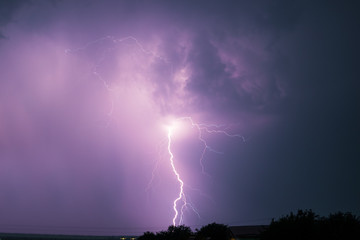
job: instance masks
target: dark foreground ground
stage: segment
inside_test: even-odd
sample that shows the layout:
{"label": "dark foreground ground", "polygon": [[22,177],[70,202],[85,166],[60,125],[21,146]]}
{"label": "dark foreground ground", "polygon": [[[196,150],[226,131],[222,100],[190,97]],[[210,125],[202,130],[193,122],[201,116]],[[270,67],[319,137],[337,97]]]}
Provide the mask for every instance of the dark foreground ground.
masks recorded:
{"label": "dark foreground ground", "polygon": [[55,235],[35,234],[16,234],[4,233],[0,233],[0,240],[112,240],[116,239],[119,240],[134,240],[138,237],[134,236],[89,236],[69,235]]}
{"label": "dark foreground ground", "polygon": [[[0,240],[115,240],[113,239],[122,240],[134,240],[138,238],[138,236],[92,236],[70,235],[57,235],[35,234],[18,234],[4,233],[0,233]],[[261,231],[265,230],[268,226],[260,225],[256,225],[254,226],[230,226],[228,229],[230,232],[229,238],[244,239],[248,240],[251,239],[259,239],[259,234],[260,236]],[[193,235],[188,239],[194,239],[195,235]]]}

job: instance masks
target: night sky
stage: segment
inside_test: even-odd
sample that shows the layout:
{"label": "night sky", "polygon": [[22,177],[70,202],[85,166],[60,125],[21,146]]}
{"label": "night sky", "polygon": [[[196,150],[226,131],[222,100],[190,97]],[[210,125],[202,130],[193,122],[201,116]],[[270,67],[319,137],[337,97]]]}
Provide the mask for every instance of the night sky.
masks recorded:
{"label": "night sky", "polygon": [[[311,209],[323,217],[340,210],[360,215],[360,109],[359,84],[360,5],[358,1],[127,1],[40,1],[0,0],[0,232],[84,234],[141,234],[145,231],[160,231],[171,225],[174,216],[173,201],[178,197],[180,186],[171,167],[168,141],[171,128],[171,150],[175,167],[184,183],[184,191],[188,204],[184,205],[182,223],[195,229],[212,222],[234,225],[270,224],[270,220],[300,209]],[[176,205],[179,212],[185,198]]]}

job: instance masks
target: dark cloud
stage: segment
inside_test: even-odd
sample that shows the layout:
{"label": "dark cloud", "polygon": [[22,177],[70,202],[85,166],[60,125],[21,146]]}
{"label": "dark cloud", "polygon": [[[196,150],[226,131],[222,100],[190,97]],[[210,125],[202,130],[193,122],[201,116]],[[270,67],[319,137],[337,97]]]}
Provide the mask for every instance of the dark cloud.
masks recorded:
{"label": "dark cloud", "polygon": [[2,38],[6,38],[6,37],[1,31],[3,27],[13,20],[13,16],[19,8],[21,8],[25,3],[29,3],[29,1],[25,0],[15,0],[13,1],[1,1],[0,4],[0,39]]}
{"label": "dark cloud", "polygon": [[[186,191],[202,218],[190,211],[185,214],[184,223],[193,227],[215,221],[231,225],[268,223],[273,218],[301,208],[311,208],[321,215],[340,210],[359,213],[359,149],[359,74],[357,68],[359,49],[358,2],[321,1],[58,1],[54,4],[46,1],[1,1],[0,27],[2,35],[10,40],[0,42],[0,68],[2,75],[0,82],[0,188],[4,197],[0,203],[0,224],[5,230],[23,232],[82,233],[101,233],[140,233],[145,230],[158,230],[170,224],[173,216],[172,203],[177,193],[177,183],[169,169],[166,146],[166,128],[172,118],[190,116],[205,123],[228,124],[228,132],[245,134],[246,143],[239,138],[228,138],[221,135],[203,134],[213,149],[222,153],[206,152],[203,162],[207,175],[203,173],[199,161],[203,146],[195,127],[185,121],[182,134],[174,136],[173,148],[180,173],[186,181]],[[153,185],[148,186],[155,166]]]}

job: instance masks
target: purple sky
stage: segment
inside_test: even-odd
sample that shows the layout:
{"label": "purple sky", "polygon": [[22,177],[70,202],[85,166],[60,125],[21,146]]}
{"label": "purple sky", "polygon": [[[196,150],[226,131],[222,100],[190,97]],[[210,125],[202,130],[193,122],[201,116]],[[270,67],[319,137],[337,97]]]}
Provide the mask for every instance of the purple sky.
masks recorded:
{"label": "purple sky", "polygon": [[312,209],[321,216],[338,211],[349,211],[360,215],[360,203],[359,80],[359,4],[355,1],[218,1],[9,1],[0,1],[0,232],[88,234],[138,234],[166,229],[173,221],[172,201],[177,197],[179,185],[172,171],[167,150],[167,126],[180,117],[191,117],[196,123],[215,124],[229,133],[244,135],[245,143],[241,138],[203,132],[202,136],[213,149],[221,153],[206,151],[203,159],[204,173],[199,162],[204,146],[198,138],[197,128],[182,119],[173,135],[172,150],[176,167],[184,182],[186,196],[201,217],[188,208],[184,212],[184,224],[196,228],[214,221],[229,225],[269,224],[270,220],[298,209]]}

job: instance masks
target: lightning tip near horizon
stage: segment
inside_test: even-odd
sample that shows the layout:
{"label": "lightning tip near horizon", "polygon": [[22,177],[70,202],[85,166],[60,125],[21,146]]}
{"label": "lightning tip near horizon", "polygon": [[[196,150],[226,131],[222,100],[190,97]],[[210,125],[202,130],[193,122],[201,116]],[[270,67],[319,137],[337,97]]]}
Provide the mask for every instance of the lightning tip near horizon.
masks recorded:
{"label": "lightning tip near horizon", "polygon": [[[229,126],[222,124],[210,124],[200,123],[193,119],[191,115],[178,117],[173,115],[162,116],[163,126],[167,134],[167,139],[165,136],[160,147],[164,149],[167,141],[167,150],[172,171],[179,185],[179,189],[177,196],[173,202],[173,207],[174,215],[172,221],[173,225],[182,224],[184,220],[184,210],[189,209],[195,213],[199,217],[201,217],[192,203],[187,200],[185,193],[185,184],[176,167],[174,160],[181,161],[181,159],[176,159],[172,151],[173,136],[180,137],[189,134],[192,130],[195,136],[203,145],[199,159],[198,158],[202,173],[210,178],[210,174],[205,171],[205,167],[203,161],[207,152],[219,154],[224,154],[224,153],[212,147],[207,143],[206,138],[208,134],[221,134],[227,137],[238,137],[245,141],[244,137],[240,135],[230,133]],[[139,52],[148,57],[154,57],[169,64],[168,60],[160,56],[155,52],[145,49],[138,39],[132,36],[121,38],[116,38],[112,36],[108,36],[89,42],[80,48],[64,50],[66,54],[74,54],[79,53],[94,45],[109,41],[110,47],[102,51],[99,59],[95,59],[92,71],[96,79],[100,81],[110,97],[110,106],[107,114],[109,119],[106,126],[109,126],[115,110],[116,94],[118,93],[116,85],[106,78],[103,74],[102,66],[106,63],[106,59],[110,52],[114,51],[121,46],[127,49],[129,47],[135,47]],[[148,191],[153,182],[155,174],[159,161],[157,161],[155,167],[152,172],[151,179],[145,190]],[[124,58],[124,63],[130,64],[130,60],[138,56],[138,52],[130,59]],[[171,68],[171,64],[166,66]],[[186,186],[191,186],[191,184],[186,184]],[[134,49],[130,48],[131,53]],[[130,54],[128,51],[124,53]]]}
{"label": "lightning tip near horizon", "polygon": [[[185,126],[181,126],[185,120],[189,125],[190,123],[191,128],[195,128],[197,132],[199,141],[203,143],[204,147],[201,154],[200,161],[201,168],[204,175],[211,176],[205,172],[203,161],[205,154],[208,150],[215,153],[219,154],[223,154],[223,152],[218,151],[209,146],[203,136],[203,131],[204,131],[210,134],[222,134],[228,137],[236,137],[240,138],[245,142],[245,138],[241,135],[228,133],[225,129],[220,129],[224,125],[208,124],[204,124],[196,123],[192,118],[187,116],[188,117],[181,117],[176,119],[172,119],[170,125],[166,125],[167,133],[167,139],[168,141],[167,146],[167,150],[170,157],[169,159],[172,170],[180,187],[177,197],[173,202],[174,216],[172,220],[173,225],[176,226],[176,221],[179,217],[179,224],[182,224],[184,219],[184,210],[188,205],[192,211],[200,218],[200,215],[192,204],[188,203],[186,197],[184,190],[184,182],[175,166],[174,159],[174,155],[171,149],[172,145],[172,137],[175,130]],[[178,208],[178,203],[181,199],[184,202],[180,208],[180,214]]]}
{"label": "lightning tip near horizon", "polygon": [[[179,214],[177,208],[177,202],[183,198],[184,204],[183,206],[186,205],[186,200],[183,189],[184,185],[184,183],[180,177],[179,173],[177,171],[173,160],[174,158],[174,156],[171,150],[171,138],[173,130],[173,128],[174,127],[170,126],[168,128],[168,150],[170,157],[170,163],[173,171],[180,185],[180,188],[178,196],[174,201],[173,204],[173,209],[175,213],[175,214],[172,221],[173,225],[176,226],[176,219],[177,219]],[[180,217],[182,220],[182,215]],[[183,208],[184,207],[180,208],[183,209]]]}

